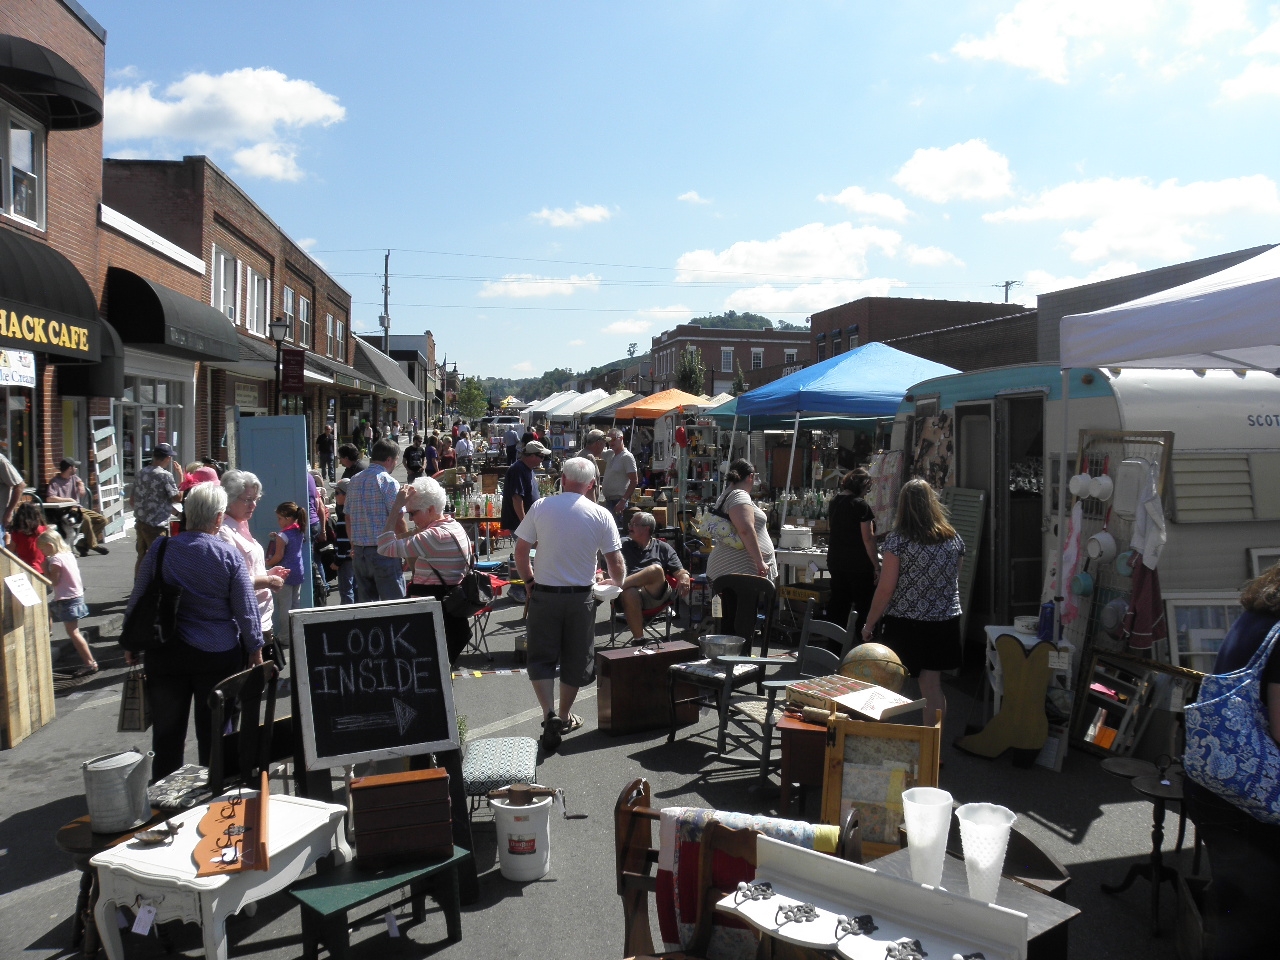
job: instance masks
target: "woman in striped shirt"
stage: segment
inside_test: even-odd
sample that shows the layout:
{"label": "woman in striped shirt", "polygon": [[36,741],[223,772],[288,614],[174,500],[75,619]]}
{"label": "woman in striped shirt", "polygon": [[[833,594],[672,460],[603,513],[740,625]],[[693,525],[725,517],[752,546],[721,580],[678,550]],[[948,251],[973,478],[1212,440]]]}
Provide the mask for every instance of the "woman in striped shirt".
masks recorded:
{"label": "woman in striped shirt", "polygon": [[[463,526],[444,512],[447,497],[443,487],[431,477],[422,477],[400,487],[384,528],[378,539],[377,549],[381,555],[410,560],[414,564],[408,596],[426,596],[441,599],[462,580],[470,565],[472,554],[471,542]],[[471,639],[470,619],[443,613],[449,659],[451,666]],[[413,521],[415,532],[408,534],[405,518]]]}

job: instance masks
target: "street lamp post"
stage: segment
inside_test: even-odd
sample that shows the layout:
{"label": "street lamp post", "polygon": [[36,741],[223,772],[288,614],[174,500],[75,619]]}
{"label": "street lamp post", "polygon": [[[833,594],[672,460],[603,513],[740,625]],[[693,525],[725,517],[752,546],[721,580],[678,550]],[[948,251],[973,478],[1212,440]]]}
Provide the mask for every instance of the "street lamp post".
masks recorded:
{"label": "street lamp post", "polygon": [[290,334],[290,322],[283,317],[277,317],[269,325],[270,335],[276,346],[276,397],[277,415],[282,412],[282,350],[283,344]]}

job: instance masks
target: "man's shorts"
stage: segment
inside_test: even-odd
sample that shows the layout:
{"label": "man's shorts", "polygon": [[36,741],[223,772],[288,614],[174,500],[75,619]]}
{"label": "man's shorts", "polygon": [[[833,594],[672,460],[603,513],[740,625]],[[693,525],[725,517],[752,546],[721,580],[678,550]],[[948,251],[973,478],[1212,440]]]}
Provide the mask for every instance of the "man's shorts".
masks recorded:
{"label": "man's shorts", "polygon": [[534,588],[530,593],[527,635],[527,671],[531,680],[555,679],[558,664],[562,683],[577,687],[588,685],[595,679],[594,650],[596,607],[590,590],[569,594],[554,594]]}

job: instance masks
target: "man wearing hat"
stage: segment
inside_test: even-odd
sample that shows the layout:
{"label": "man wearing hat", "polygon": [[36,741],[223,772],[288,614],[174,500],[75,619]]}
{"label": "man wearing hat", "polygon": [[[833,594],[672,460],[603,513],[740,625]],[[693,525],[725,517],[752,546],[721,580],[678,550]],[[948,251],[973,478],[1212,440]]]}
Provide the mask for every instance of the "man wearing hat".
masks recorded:
{"label": "man wearing hat", "polygon": [[137,558],[135,565],[135,576],[143,558],[154,541],[167,533],[169,519],[173,514],[173,505],[181,501],[181,495],[172,468],[174,451],[170,444],[162,441],[153,447],[151,464],[139,470],[132,487],[129,500],[135,519]]}
{"label": "man wearing hat", "polygon": [[[598,479],[603,474],[604,468],[603,456],[606,446],[606,434],[598,429],[592,429],[585,436],[582,448],[568,459],[579,458],[589,460],[596,467]],[[598,503],[602,499],[598,482],[593,495]]]}
{"label": "man wearing hat", "polygon": [[549,451],[538,441],[527,441],[519,458],[509,467],[504,480],[501,520],[502,528],[513,531],[520,525],[529,509],[539,498],[540,494],[535,472]]}
{"label": "man wearing hat", "polygon": [[110,552],[101,542],[106,523],[105,517],[99,513],[82,505],[86,491],[82,479],[76,474],[81,462],[70,458],[65,458],[60,461],[58,474],[49,481],[45,499],[49,503],[71,503],[80,507],[82,540],[76,546],[81,557],[86,556],[89,550],[105,555]]}

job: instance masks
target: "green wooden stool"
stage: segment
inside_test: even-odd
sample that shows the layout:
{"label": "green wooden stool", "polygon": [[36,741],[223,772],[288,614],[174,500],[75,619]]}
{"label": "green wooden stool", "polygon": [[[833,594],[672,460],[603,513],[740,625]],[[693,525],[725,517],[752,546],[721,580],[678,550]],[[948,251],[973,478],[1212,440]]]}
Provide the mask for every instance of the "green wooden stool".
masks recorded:
{"label": "green wooden stool", "polygon": [[352,862],[295,883],[289,889],[289,893],[300,903],[304,958],[314,960],[318,954],[318,944],[322,942],[335,960],[344,960],[349,947],[347,912],[401,887],[409,886],[413,922],[421,922],[424,917],[426,896],[430,895],[440,906],[445,916],[449,944],[462,940],[458,871],[458,865],[471,856],[470,852],[455,845],[451,857],[434,862],[397,864],[378,870],[361,869]]}

